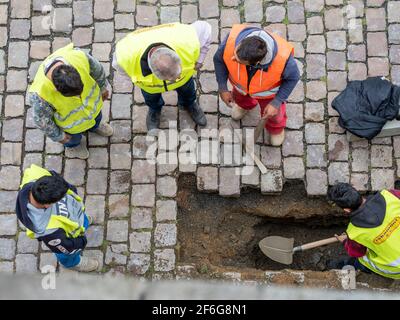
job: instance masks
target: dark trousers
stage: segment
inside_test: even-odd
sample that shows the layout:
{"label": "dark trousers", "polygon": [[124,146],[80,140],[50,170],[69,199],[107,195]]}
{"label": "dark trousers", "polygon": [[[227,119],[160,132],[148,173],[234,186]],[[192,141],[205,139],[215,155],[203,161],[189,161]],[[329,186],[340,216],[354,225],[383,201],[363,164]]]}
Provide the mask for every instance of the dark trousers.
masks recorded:
{"label": "dark trousers", "polygon": [[[189,81],[182,86],[176,89],[178,96],[178,105],[179,105],[189,110],[196,101],[196,97],[195,84],[192,77]],[[146,103],[151,110],[155,112],[160,112],[165,103],[162,97],[161,93],[156,93],[154,94],[148,93],[143,90],[141,90],[144,97]]]}
{"label": "dark trousers", "polygon": [[372,273],[372,271],[363,265],[359,262],[358,258],[352,257],[347,257],[340,262],[339,268],[341,268],[345,265],[353,265],[356,270],[360,270],[367,273]]}
{"label": "dark trousers", "polygon": [[[71,140],[67,143],[64,144],[65,147],[75,147],[79,145],[81,141],[82,137],[82,133],[77,133],[79,134],[71,134]],[[102,119],[102,112],[100,112],[98,116],[97,116],[95,120],[96,122],[94,126],[87,131],[93,132],[98,128]]]}

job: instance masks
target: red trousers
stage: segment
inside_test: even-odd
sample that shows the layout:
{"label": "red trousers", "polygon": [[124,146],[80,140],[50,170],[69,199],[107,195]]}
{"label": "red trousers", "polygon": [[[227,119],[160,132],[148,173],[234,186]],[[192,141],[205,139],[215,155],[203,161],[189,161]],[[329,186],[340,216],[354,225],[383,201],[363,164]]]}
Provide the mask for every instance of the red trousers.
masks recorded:
{"label": "red trousers", "polygon": [[[243,109],[250,110],[257,106],[257,102],[260,106],[261,110],[261,115],[263,114],[265,107],[274,99],[256,99],[251,97],[247,95],[246,96],[241,94],[233,87],[232,95],[235,102]],[[269,133],[275,135],[281,133],[286,126],[287,117],[286,112],[286,104],[284,101],[281,106],[277,115],[273,117],[268,119],[265,126]]]}

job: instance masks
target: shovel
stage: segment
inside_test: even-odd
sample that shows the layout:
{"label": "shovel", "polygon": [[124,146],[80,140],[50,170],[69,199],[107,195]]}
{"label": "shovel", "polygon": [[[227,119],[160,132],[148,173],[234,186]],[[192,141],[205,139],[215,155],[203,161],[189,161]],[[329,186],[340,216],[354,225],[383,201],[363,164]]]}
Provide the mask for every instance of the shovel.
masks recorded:
{"label": "shovel", "polygon": [[286,238],[278,236],[270,236],[263,239],[259,242],[259,246],[261,250],[266,256],[275,261],[280,263],[290,265],[293,261],[293,253],[306,250],[333,243],[338,241],[336,237],[333,237],[313,242],[295,247],[293,247],[294,242],[294,238]]}
{"label": "shovel", "polygon": [[[242,144],[246,151],[250,156],[256,164],[260,170],[261,173],[263,174],[267,173],[267,169],[265,166],[251,148],[242,139],[236,132],[231,121],[230,125],[236,137],[240,142]],[[256,143],[258,139],[264,128],[266,119],[261,119],[258,124],[255,130],[254,135],[254,143]],[[230,104],[230,107],[233,108],[233,106],[234,102]]]}
{"label": "shovel", "polygon": [[255,129],[254,134],[254,142],[257,143],[257,141],[262,132],[263,132],[267,119],[265,119],[261,118]]}

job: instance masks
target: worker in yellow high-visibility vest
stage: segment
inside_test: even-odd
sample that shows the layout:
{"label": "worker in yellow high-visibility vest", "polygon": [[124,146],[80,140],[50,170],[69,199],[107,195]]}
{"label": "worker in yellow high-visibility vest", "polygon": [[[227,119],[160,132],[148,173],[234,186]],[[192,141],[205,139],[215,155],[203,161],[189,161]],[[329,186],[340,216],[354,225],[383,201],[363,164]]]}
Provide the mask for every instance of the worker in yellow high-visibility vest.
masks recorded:
{"label": "worker in yellow high-visibility vest", "polygon": [[106,137],[113,135],[113,128],[107,123],[101,123],[103,102],[109,95],[105,73],[101,64],[94,58],[83,51],[73,48],[73,43],[57,50],[43,61],[39,68],[33,82],[29,89],[30,95],[30,103],[33,108],[35,125],[54,141],[62,143],[69,151],[69,156],[84,159],[90,157],[85,143],[81,143],[83,132],[90,131]]}
{"label": "worker in yellow high-visibility vest", "polygon": [[20,189],[18,193],[16,205],[16,213],[19,220],[26,228],[26,233],[29,238],[36,239],[43,242],[56,256],[57,259],[63,267],[79,271],[88,272],[96,270],[99,266],[99,260],[82,256],[82,252],[88,243],[85,234],[90,225],[93,218],[87,215],[82,198],[78,196],[76,187],[70,184],[54,171],[49,171],[34,164],[27,168],[24,172]]}
{"label": "worker in yellow high-visibility vest", "polygon": [[178,95],[178,105],[182,108],[187,110],[196,124],[206,126],[206,117],[196,101],[196,94],[193,76],[195,72],[201,68],[211,43],[211,27],[206,21],[197,21],[190,25],[175,23],[165,24],[137,30],[129,34],[117,43],[112,66],[126,76],[141,89],[145,101],[149,108],[146,121],[148,131],[159,127],[161,111],[164,101],[161,94],[167,91],[176,90]]}
{"label": "worker in yellow high-visibility vest", "polygon": [[351,219],[345,234],[336,237],[345,244],[344,245],[347,252],[351,258],[334,260],[330,261],[331,267],[339,268],[344,266],[345,264],[352,265],[357,269],[368,272],[373,272],[385,277],[396,279],[400,279],[400,190],[383,190],[367,197],[361,196],[359,192],[348,183],[339,183],[329,188],[327,198],[343,209],[346,214]]}

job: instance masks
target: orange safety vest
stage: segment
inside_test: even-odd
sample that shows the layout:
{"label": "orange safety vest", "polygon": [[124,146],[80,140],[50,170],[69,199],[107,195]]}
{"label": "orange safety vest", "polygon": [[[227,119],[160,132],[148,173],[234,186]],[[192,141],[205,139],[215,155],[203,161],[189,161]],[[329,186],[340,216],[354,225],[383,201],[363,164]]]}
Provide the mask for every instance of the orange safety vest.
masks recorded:
{"label": "orange safety vest", "polygon": [[241,64],[232,59],[235,51],[235,43],[237,38],[241,31],[249,27],[249,25],[243,24],[235,24],[232,28],[226,43],[226,45],[223,56],[224,62],[228,69],[229,73],[229,79],[234,88],[238,90],[241,94],[250,96],[259,99],[269,99],[274,98],[279,89],[281,82],[281,77],[289,57],[294,54],[294,49],[292,45],[282,38],[275,34],[269,33],[275,41],[277,45],[277,53],[267,70],[268,71],[258,70],[249,83],[245,64]]}

